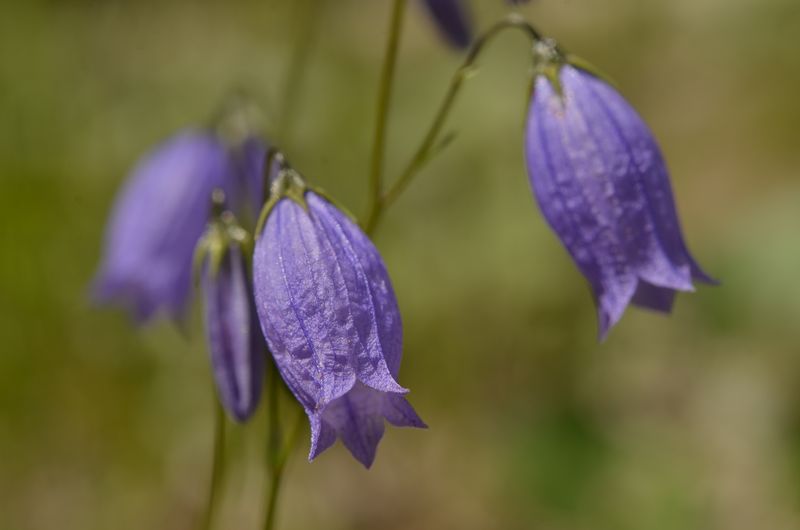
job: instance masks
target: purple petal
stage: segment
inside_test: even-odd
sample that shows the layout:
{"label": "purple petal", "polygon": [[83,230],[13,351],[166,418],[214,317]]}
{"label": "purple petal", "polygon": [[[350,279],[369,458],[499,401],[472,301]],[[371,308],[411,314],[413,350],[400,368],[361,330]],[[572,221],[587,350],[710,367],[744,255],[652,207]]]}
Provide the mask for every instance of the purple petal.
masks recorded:
{"label": "purple petal", "polygon": [[266,347],[258,323],[244,260],[240,248],[234,244],[226,254],[217,275],[213,277],[207,263],[203,275],[203,291],[205,303],[205,320],[213,372],[220,400],[226,410],[236,421],[244,421],[250,417],[258,405],[262,385]]}
{"label": "purple petal", "polygon": [[238,217],[243,217],[244,213],[252,219],[256,219],[264,202],[264,165],[269,146],[261,139],[253,135],[244,140],[241,144],[232,150],[231,157],[234,165],[237,182],[236,196],[233,201],[234,211]]}
{"label": "purple petal", "polygon": [[382,433],[384,417],[400,425],[421,424],[415,413],[395,402],[406,390],[396,382],[402,351],[402,330],[399,311],[387,272],[377,251],[363,232],[348,218],[332,205],[313,193],[306,193],[308,212],[290,199],[282,199],[275,205],[257,242],[254,259],[255,297],[263,331],[282,376],[309,416],[312,429],[311,459],[323,451],[339,436],[359,461],[369,466]]}
{"label": "purple petal", "polygon": [[665,165],[654,139],[634,110],[608,85],[587,73],[567,66],[561,70],[563,97],[556,92],[544,76],[537,79],[526,131],[526,159],[531,184],[538,202],[546,218],[592,287],[598,308],[599,332],[601,339],[621,317],[625,309],[635,296],[637,303],[663,310],[672,305],[663,294],[655,301],[641,285],[648,284],[654,288],[693,291],[692,278],[698,270],[684,245],[677,219]]}
{"label": "purple petal", "polygon": [[349,393],[332,402],[321,415],[316,415],[312,422],[318,422],[321,426],[318,437],[314,438],[312,432],[312,451],[310,455],[311,460],[333,443],[330,437],[333,433],[339,436],[352,455],[368,469],[373,462],[378,444],[384,433],[384,418],[394,426],[426,428],[426,426],[403,396],[396,394],[379,392],[358,382]]}
{"label": "purple petal", "polygon": [[140,321],[146,320],[162,308],[176,318],[182,315],[190,294],[191,265],[194,248],[204,229],[208,218],[211,192],[216,187],[226,188],[229,180],[229,165],[225,149],[210,133],[184,132],[164,143],[140,162],[116,201],[106,235],[103,262],[94,284],[94,295],[101,301],[117,300],[128,306]]}
{"label": "purple petal", "polygon": [[452,45],[458,48],[465,48],[469,46],[472,40],[472,26],[467,7],[462,0],[425,0],[425,3],[428,8],[433,20],[435,21],[442,34],[448,41]]}
{"label": "purple petal", "polygon": [[631,302],[637,306],[664,313],[670,313],[673,308],[676,291],[668,288],[658,287],[643,281],[638,284],[637,290],[633,297]]}

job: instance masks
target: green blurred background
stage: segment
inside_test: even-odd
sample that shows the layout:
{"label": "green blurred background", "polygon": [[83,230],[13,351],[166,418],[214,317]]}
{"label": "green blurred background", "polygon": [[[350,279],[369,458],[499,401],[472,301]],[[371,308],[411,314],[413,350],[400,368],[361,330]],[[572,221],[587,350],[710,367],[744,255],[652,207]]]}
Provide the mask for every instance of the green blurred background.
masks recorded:
{"label": "green blurred background", "polygon": [[[672,318],[631,309],[604,344],[597,344],[594,312],[588,288],[544,222],[530,195],[521,156],[529,68],[525,39],[513,33],[499,39],[486,54],[448,124],[458,139],[425,170],[388,216],[375,238],[394,280],[405,322],[405,355],[401,381],[430,430],[389,429],[371,471],[364,471],[340,445],[308,465],[305,433],[290,465],[279,523],[283,529],[516,529],[591,530],[787,529],[800,527],[800,208],[800,4],[795,0],[542,0],[522,10],[544,31],[612,76],[654,129],[670,164],[685,233],[696,256],[724,285],[680,296]],[[388,17],[388,2],[371,0],[123,1],[19,1],[0,4],[0,514],[0,530],[193,529],[207,493],[213,395],[197,309],[185,334],[163,321],[138,331],[121,312],[93,307],[86,292],[99,259],[103,229],[115,192],[140,154],[185,125],[203,123],[232,88],[243,87],[263,105],[266,133],[274,132],[293,44],[310,31],[314,36],[291,132],[277,139],[300,170],[357,212],[363,212],[377,77]],[[396,175],[430,120],[460,56],[442,44],[417,1],[409,2],[390,138],[388,174]],[[232,430],[226,495],[216,528],[257,529],[262,508],[264,411],[250,425]],[[485,28],[507,9],[501,0],[472,1],[477,24]],[[309,1],[314,21],[302,15]]]}

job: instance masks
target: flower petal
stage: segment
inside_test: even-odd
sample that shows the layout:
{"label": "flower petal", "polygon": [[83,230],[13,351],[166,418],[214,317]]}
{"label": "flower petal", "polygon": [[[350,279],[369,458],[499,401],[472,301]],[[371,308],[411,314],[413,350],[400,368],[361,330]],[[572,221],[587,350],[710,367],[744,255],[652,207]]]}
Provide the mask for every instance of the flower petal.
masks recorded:
{"label": "flower petal", "polygon": [[103,262],[93,285],[94,296],[100,301],[118,300],[130,307],[139,321],[145,321],[161,308],[165,309],[176,319],[184,312],[190,294],[191,280],[191,264],[195,246],[203,232],[208,218],[211,193],[214,188],[225,188],[228,181],[229,164],[224,147],[209,133],[185,132],[166,142],[145,158],[133,172],[115,204],[107,232]]}
{"label": "flower petal", "polygon": [[258,405],[262,385],[266,347],[260,331],[243,256],[238,246],[234,245],[227,252],[216,275],[206,266],[203,275],[203,290],[205,302],[205,320],[213,373],[220,399],[224,407],[236,421],[244,421],[250,417]]}

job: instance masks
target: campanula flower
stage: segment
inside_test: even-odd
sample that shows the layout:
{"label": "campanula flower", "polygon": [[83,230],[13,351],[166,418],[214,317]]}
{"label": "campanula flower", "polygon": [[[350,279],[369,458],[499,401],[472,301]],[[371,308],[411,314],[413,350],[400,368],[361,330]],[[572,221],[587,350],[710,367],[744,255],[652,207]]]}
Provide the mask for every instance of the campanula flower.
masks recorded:
{"label": "campanula flower", "polygon": [[354,222],[320,194],[308,190],[295,171],[283,169],[273,183],[271,198],[262,215],[264,229],[257,237],[254,258],[254,280],[256,304],[263,332],[283,379],[304,408],[311,425],[311,446],[309,459],[313,459],[340,438],[355,458],[368,468],[373,463],[377,446],[384,432],[384,419],[397,426],[425,427],[403,395],[408,391],[397,383],[402,351],[402,332],[400,314],[388,274],[376,248]]}
{"label": "campanula flower", "polygon": [[205,132],[185,131],[171,138],[145,157],[134,170],[115,203],[106,235],[103,261],[94,287],[97,297],[102,301],[116,300],[128,306],[140,322],[162,309],[175,318],[180,317],[185,309],[191,290],[191,266],[194,249],[208,221],[211,193],[216,188],[227,189],[230,178],[228,157],[225,146],[213,135]]}
{"label": "campanula flower", "polygon": [[101,267],[94,283],[94,295],[101,301],[117,301],[128,307],[140,322],[146,321],[161,309],[176,319],[183,315],[191,293],[191,266],[194,249],[209,219],[210,198],[213,190],[219,188],[224,190],[237,211],[247,207],[254,209],[253,195],[261,200],[260,167],[255,160],[266,150],[264,143],[254,138],[248,138],[239,145],[228,145],[212,132],[184,131],[166,141],[144,157],[132,173],[116,201],[106,233],[104,254]]}
{"label": "campanula flower", "polygon": [[269,144],[259,137],[254,135],[248,135],[240,142],[229,147],[230,154],[233,167],[233,172],[236,176],[234,192],[231,203],[232,209],[239,216],[250,218],[256,218],[264,202],[264,162],[269,149]]}
{"label": "campanula flower", "polygon": [[472,41],[473,35],[471,18],[468,10],[463,0],[425,0],[425,3],[434,21],[443,35],[449,43],[458,48],[465,48],[469,46]]}
{"label": "campanula flower", "polygon": [[526,127],[525,152],[529,179],[539,205],[547,220],[591,286],[597,305],[601,339],[620,318],[629,302],[666,313],[670,311],[676,291],[693,291],[693,280],[714,283],[690,255],[681,232],[666,165],[653,135],[638,114],[612,86],[593,73],[567,63],[552,43],[539,43],[538,69]]}
{"label": "campanula flower", "polygon": [[254,302],[252,286],[247,261],[252,243],[247,232],[238,225],[231,212],[222,210],[222,193],[218,190],[215,194],[217,207],[214,216],[198,246],[195,263],[200,272],[204,307],[205,325],[213,374],[219,398],[224,408],[233,419],[240,422],[247,420],[257,407],[261,392],[266,351],[266,345],[258,323]]}

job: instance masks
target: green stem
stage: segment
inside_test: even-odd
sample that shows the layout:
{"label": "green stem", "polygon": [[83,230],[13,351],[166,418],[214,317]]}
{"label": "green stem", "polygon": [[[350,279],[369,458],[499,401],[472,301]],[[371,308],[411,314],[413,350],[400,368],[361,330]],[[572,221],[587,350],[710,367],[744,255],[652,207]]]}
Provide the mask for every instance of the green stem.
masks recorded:
{"label": "green stem", "polygon": [[409,162],[389,190],[384,194],[379,195],[374,211],[368,218],[365,228],[367,233],[371,233],[375,228],[386,208],[395,202],[408,186],[419,171],[431,157],[438,144],[442,129],[460,91],[466,80],[470,78],[477,59],[488,43],[497,35],[507,29],[520,29],[534,42],[542,39],[534,27],[518,15],[512,14],[498,22],[479,38],[472,46],[465,59],[451,80],[444,98],[426,134]]}
{"label": "green stem", "polygon": [[212,525],[224,464],[225,421],[225,416],[222,406],[216,396],[214,398],[214,433],[212,465],[208,499],[202,525],[203,530],[210,530]]}
{"label": "green stem", "polygon": [[299,431],[303,423],[304,411],[300,407],[298,415],[288,437],[284,441],[284,436],[281,428],[279,415],[280,411],[279,405],[281,381],[274,364],[269,371],[267,379],[268,405],[268,423],[269,427],[267,447],[267,462],[269,486],[269,490],[265,512],[263,530],[273,530],[275,523],[278,501],[283,481],[284,471],[292,452]]}
{"label": "green stem", "polygon": [[268,424],[267,443],[267,466],[270,473],[274,471],[277,456],[280,451],[282,436],[280,421],[280,411],[277,369],[274,364],[270,366],[267,377],[267,417]]}
{"label": "green stem", "polygon": [[382,194],[382,182],[386,139],[392,91],[393,87],[405,8],[407,0],[393,0],[388,39],[384,57],[378,92],[377,112],[371,161],[369,185],[370,193],[369,206],[365,227],[371,226],[376,222],[382,208],[381,202]]}
{"label": "green stem", "polygon": [[295,119],[308,62],[315,41],[317,14],[320,10],[313,0],[295,0],[292,4],[292,19],[291,26],[294,31],[295,39],[292,46],[287,73],[280,100],[282,104],[276,126],[277,136],[282,145],[286,146],[290,144],[293,128],[297,120]]}
{"label": "green stem", "polygon": [[304,415],[304,411],[299,408],[299,415],[291,432],[283,447],[276,456],[271,474],[270,489],[264,526],[264,530],[273,530],[277,508],[277,503],[281,489],[284,472],[299,432],[301,428]]}

